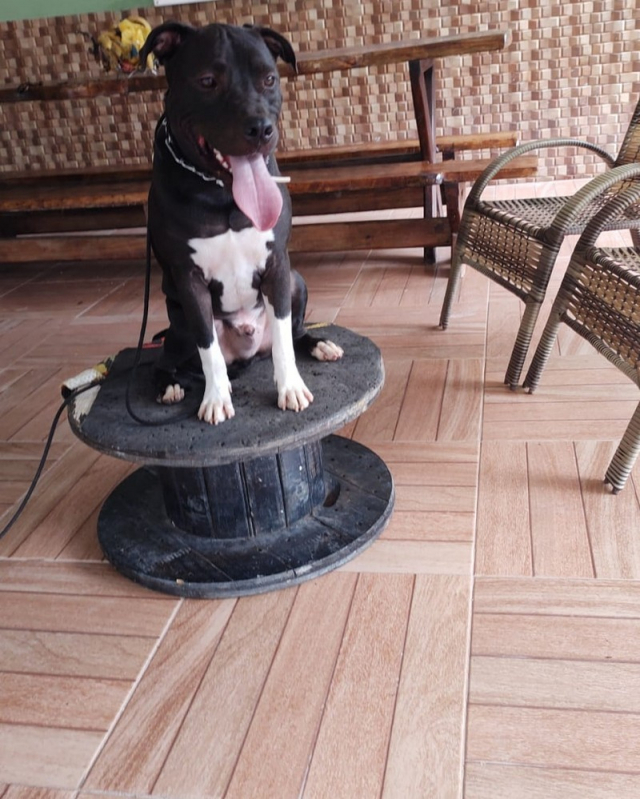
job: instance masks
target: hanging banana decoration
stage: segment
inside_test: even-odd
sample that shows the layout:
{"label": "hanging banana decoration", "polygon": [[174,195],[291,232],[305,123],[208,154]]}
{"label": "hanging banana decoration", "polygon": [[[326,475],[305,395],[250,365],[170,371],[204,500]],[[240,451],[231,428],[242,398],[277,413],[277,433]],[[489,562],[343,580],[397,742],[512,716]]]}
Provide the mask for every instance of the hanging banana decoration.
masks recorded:
{"label": "hanging banana decoration", "polygon": [[139,16],[131,16],[121,20],[115,27],[96,36],[89,35],[93,45],[91,51],[98,62],[103,64],[105,71],[115,70],[129,74],[141,67],[153,70],[156,66],[152,54],[148,57],[146,65],[141,65],[139,54],[151,29],[150,24],[143,18]]}

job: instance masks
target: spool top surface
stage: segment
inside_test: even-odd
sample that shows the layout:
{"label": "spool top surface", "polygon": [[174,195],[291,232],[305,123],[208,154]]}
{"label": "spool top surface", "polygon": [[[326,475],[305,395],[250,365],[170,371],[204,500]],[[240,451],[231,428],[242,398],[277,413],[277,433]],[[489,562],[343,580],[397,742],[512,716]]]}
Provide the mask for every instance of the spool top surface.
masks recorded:
{"label": "spool top surface", "polygon": [[384,382],[384,368],[379,348],[367,338],[341,327],[330,325],[318,331],[320,335],[337,343],[346,351],[344,357],[338,362],[319,362],[309,356],[298,355],[297,362],[300,373],[314,396],[314,402],[302,412],[283,411],[278,408],[271,358],[255,361],[232,382],[235,417],[215,426],[198,420],[197,411],[202,397],[203,383],[198,381],[180,404],[169,406],[159,405],[155,399],[154,366],[161,348],[146,349],[134,376],[130,393],[133,409],[139,417],[154,423],[150,426],[142,425],[129,416],[125,402],[126,387],[134,354],[133,350],[124,350],[118,354],[109,375],[102,385],[88,413],[83,412],[83,394],[69,405],[69,420],[74,433],[88,445],[102,452],[126,460],[166,466],[214,466],[283,451],[323,438],[363,413],[379,394]]}

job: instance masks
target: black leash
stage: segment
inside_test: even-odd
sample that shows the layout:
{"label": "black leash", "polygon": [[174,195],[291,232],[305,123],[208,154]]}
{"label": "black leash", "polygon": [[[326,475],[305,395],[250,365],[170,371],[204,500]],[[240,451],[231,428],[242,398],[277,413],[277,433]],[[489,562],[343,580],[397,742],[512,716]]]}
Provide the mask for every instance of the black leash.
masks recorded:
{"label": "black leash", "polygon": [[[192,412],[161,421],[144,420],[136,414],[131,406],[130,391],[136,370],[140,362],[148,321],[150,297],[151,267],[151,247],[150,238],[147,231],[146,263],[143,314],[140,332],[133,365],[130,369],[125,395],[125,402],[128,413],[137,423],[147,426],[160,426],[176,422],[190,417]],[[84,386],[71,390],[65,398],[54,416],[40,461],[35,474],[29,487],[20,504],[7,524],[0,531],[0,540],[6,535],[20,517],[34,492],[44,469],[58,424],[63,413],[68,406],[77,396],[101,383],[101,379],[95,380]]]}
{"label": "black leash", "polygon": [[42,456],[30,486],[17,509],[9,521],[0,532],[0,539],[6,535],[18,519],[24,510],[31,497],[42,474],[53,440],[56,428],[64,411],[71,402],[80,394],[98,385],[102,381],[96,380],[87,385],[71,391],[64,399],[57,411],[52,422]]}

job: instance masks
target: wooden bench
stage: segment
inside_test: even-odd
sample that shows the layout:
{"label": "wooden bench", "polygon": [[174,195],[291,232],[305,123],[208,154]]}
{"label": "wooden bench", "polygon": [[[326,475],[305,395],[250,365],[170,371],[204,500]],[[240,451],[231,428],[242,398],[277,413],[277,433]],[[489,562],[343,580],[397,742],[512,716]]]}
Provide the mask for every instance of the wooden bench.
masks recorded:
{"label": "wooden bench", "polygon": [[[450,245],[459,225],[461,186],[476,179],[491,159],[456,157],[462,152],[515,145],[518,139],[511,133],[449,137],[436,142],[434,135],[433,59],[450,55],[503,49],[510,40],[507,32],[490,32],[424,39],[299,55],[298,74],[305,75],[404,62],[408,62],[419,138],[415,141],[372,143],[280,153],[278,157],[282,172],[292,177],[289,185],[296,217],[319,216],[344,212],[423,207],[424,219],[394,219],[370,221],[334,221],[323,223],[295,222],[291,243],[291,251],[321,251],[422,246],[428,254],[434,247]],[[144,210],[149,187],[150,166],[141,166],[0,175],[0,262],[137,257],[144,252],[144,235],[113,235],[104,231],[124,231],[145,226]],[[142,75],[127,79],[114,78],[36,85],[0,90],[0,102],[48,101],[73,98],[78,99],[164,88],[164,76]],[[511,179],[535,175],[537,162],[534,156],[514,160],[501,177]],[[287,64],[281,71],[285,77],[292,77]]]}

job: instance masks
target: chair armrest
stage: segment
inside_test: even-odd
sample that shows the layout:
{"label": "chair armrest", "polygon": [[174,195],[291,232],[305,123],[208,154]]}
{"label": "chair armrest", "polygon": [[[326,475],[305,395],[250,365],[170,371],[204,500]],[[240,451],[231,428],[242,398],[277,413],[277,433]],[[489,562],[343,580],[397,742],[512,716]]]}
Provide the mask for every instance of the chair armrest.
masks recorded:
{"label": "chair armrest", "polygon": [[[570,197],[558,212],[547,231],[547,238],[550,242],[562,240],[566,234],[567,229],[572,226],[576,219],[601,196],[604,210],[596,209],[588,223],[581,239],[581,246],[588,246],[593,243],[604,227],[633,202],[635,196],[640,194],[640,180],[637,187],[633,186],[634,192],[628,194],[622,190],[617,198],[607,197],[607,193],[617,184],[640,177],[640,162],[616,167],[594,178]],[[587,230],[590,230],[590,236],[586,237]]]}
{"label": "chair armrest", "polygon": [[496,157],[479,178],[475,181],[468,197],[467,203],[473,205],[479,200],[480,196],[488,184],[499,171],[513,159],[539,149],[563,147],[574,147],[586,149],[595,153],[611,167],[616,159],[598,145],[577,139],[565,138],[547,140],[527,142],[517,146]]}
{"label": "chair armrest", "polygon": [[[563,235],[562,231],[584,208],[598,197],[603,195],[603,207],[595,213],[588,223],[576,246],[575,251],[582,251],[594,245],[601,232],[607,228],[611,222],[620,217],[631,206],[640,201],[640,166],[640,162],[617,167],[594,179],[573,195],[558,213],[549,230],[559,231],[559,235]],[[618,183],[622,184],[620,190],[608,199],[605,195]],[[627,181],[632,181],[625,186]]]}

